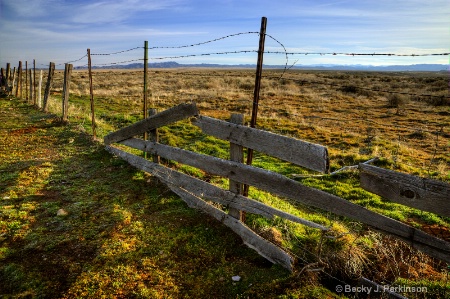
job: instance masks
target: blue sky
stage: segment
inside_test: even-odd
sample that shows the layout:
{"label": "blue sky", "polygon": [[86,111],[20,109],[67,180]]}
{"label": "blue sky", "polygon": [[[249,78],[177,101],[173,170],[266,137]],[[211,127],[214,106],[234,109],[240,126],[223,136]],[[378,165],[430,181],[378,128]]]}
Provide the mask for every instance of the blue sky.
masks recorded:
{"label": "blue sky", "polygon": [[[278,1],[254,0],[119,0],[115,1],[97,0],[0,0],[0,63],[3,68],[10,61],[14,67],[20,61],[36,59],[39,66],[47,65],[51,61],[60,64],[80,58],[86,54],[86,49],[90,48],[92,53],[109,53],[143,46],[146,39],[150,46],[165,47],[195,44],[233,34],[259,31],[262,15],[268,18],[267,33],[282,43],[288,52],[321,52],[421,54],[450,52],[450,0],[348,0],[316,0]],[[200,56],[160,60],[153,59],[159,57],[192,55],[208,53],[258,50],[258,33],[239,35],[201,46],[173,49],[154,49],[149,52],[150,62],[173,61],[180,63],[218,63],[227,64],[256,63],[256,53]],[[449,56],[417,57],[376,57],[368,56],[356,57],[335,55],[289,55],[289,64],[370,64],[377,65],[433,63],[449,64]],[[124,53],[107,56],[92,56],[93,64],[98,65],[144,58],[142,48]],[[285,64],[285,54],[266,54],[263,61],[267,64]],[[270,38],[266,38],[266,51],[283,51],[282,47]],[[74,66],[87,64],[87,59],[75,62]]]}

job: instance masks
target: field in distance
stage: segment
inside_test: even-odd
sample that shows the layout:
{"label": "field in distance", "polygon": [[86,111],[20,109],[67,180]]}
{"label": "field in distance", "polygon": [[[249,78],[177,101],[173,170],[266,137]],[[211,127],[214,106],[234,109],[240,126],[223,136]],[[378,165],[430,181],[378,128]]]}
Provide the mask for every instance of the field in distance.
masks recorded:
{"label": "field in distance", "polygon": [[[448,74],[441,72],[371,72],[267,70],[263,72],[258,115],[257,128],[303,139],[330,147],[332,170],[346,165],[352,161],[341,161],[346,156],[384,157],[393,168],[450,182],[450,158],[448,149],[450,140],[450,94],[448,84]],[[254,87],[254,70],[202,69],[185,69],[149,70],[148,79],[149,101],[148,106],[162,110],[183,102],[195,101],[201,114],[228,120],[231,113],[244,113],[247,123],[250,119]],[[97,115],[107,121],[114,115],[120,114],[127,119],[123,124],[142,118],[143,70],[94,70],[93,87],[97,106],[100,111]],[[75,102],[86,103],[89,93],[87,71],[75,71],[72,76],[71,94],[78,97]],[[62,72],[57,72],[55,93],[60,94],[62,87]],[[116,126],[121,126],[120,120],[116,120]]]}

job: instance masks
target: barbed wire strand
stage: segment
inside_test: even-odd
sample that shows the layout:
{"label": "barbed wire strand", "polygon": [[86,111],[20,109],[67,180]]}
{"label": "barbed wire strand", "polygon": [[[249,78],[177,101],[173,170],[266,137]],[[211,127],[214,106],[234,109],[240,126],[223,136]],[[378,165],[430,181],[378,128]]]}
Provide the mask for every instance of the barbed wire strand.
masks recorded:
{"label": "barbed wire strand", "polygon": [[143,61],[145,59],[134,59],[130,60],[115,62],[99,64],[94,64],[93,67],[98,66],[111,66],[121,64],[135,62],[139,61]]}
{"label": "barbed wire strand", "polygon": [[223,40],[228,38],[237,36],[241,35],[252,34],[259,34],[259,32],[251,31],[247,31],[249,32],[244,32],[232,34],[221,37],[206,41],[193,44],[190,44],[178,46],[157,46],[148,48],[149,50],[158,49],[178,49],[192,47],[198,46]]}
{"label": "barbed wire strand", "polygon": [[85,54],[85,55],[78,59],[70,61],[64,63],[56,64],[58,66],[62,65],[69,64],[80,61],[87,57],[87,54]]}
{"label": "barbed wire strand", "polygon": [[115,52],[109,53],[91,53],[91,56],[107,56],[120,54],[132,51],[139,49],[144,49],[144,47],[136,47],[129,49]]}
{"label": "barbed wire strand", "polygon": [[384,53],[363,53],[341,52],[290,52],[270,51],[265,51],[265,53],[272,54],[276,54],[299,55],[303,55],[305,56],[310,55],[329,56],[327,55],[338,56],[384,56],[405,57],[415,57],[438,56],[446,56],[450,55],[450,52],[439,53],[409,54]]}

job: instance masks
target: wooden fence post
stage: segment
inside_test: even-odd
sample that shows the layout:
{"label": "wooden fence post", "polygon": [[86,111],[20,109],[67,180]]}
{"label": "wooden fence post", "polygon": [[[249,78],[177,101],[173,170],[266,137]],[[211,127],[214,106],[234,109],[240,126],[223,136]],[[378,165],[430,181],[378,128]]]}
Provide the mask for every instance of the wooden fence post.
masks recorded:
{"label": "wooden fence post", "polygon": [[66,63],[65,66],[64,79],[63,86],[63,90],[62,111],[62,121],[67,123],[68,119],[68,110],[69,98],[70,82],[73,65],[71,64]]}
{"label": "wooden fence post", "polygon": [[[154,129],[149,131],[149,140],[153,142],[159,142],[159,136],[158,129]],[[157,109],[154,108],[150,108],[148,111],[148,115],[151,116],[157,114]],[[156,155],[152,155],[154,164],[155,163],[160,163],[160,156],[155,154]]]}
{"label": "wooden fence post", "polygon": [[3,87],[6,87],[5,72],[4,68],[1,68],[1,75],[0,86],[3,90]]}
{"label": "wooden fence post", "polygon": [[36,107],[37,106],[36,85],[36,62],[34,58],[33,61],[33,99],[32,97],[33,103]]}
{"label": "wooden fence post", "polygon": [[92,71],[91,58],[90,49],[87,49],[88,63],[89,76],[90,92],[91,115],[92,121],[92,125],[93,137],[95,140],[96,136],[96,131],[95,114],[94,103],[93,84]]}
{"label": "wooden fence post", "polygon": [[10,86],[9,82],[10,80],[10,76],[11,70],[10,63],[7,63],[5,78],[5,88],[8,95],[10,94],[10,89],[9,85]]}
{"label": "wooden fence post", "polygon": [[[237,144],[230,142],[230,160],[236,162],[243,163],[244,159],[243,152],[243,147]],[[229,190],[236,194],[241,195],[243,191],[242,184],[231,179],[229,181]],[[243,222],[245,221],[245,212],[239,210],[234,208],[229,208],[229,215]],[[235,124],[242,125],[244,124],[244,118],[243,114],[232,114],[231,117],[230,122]]]}
{"label": "wooden fence post", "polygon": [[42,95],[41,97],[42,91],[42,86],[43,72],[44,71],[40,70],[39,81],[38,87],[37,104],[38,108],[42,108]]}
{"label": "wooden fence post", "polygon": [[52,82],[54,76],[55,68],[55,63],[51,62],[50,61],[48,75],[45,91],[44,94],[43,112],[48,112],[48,100],[51,88]]}
{"label": "wooden fence post", "polygon": [[33,82],[34,84],[33,78],[32,71],[30,68],[29,73],[29,98],[31,102],[35,105],[35,102],[33,102]]}
{"label": "wooden fence post", "polygon": [[13,94],[16,86],[16,67],[14,67],[13,70],[12,77],[11,90],[11,94]]}
{"label": "wooden fence post", "polygon": [[29,86],[28,85],[28,63],[26,60],[25,65],[25,98],[27,103],[29,102],[28,91]]}
{"label": "wooden fence post", "polygon": [[19,61],[19,63],[17,73],[17,83],[15,95],[18,98],[22,99],[22,61]]}

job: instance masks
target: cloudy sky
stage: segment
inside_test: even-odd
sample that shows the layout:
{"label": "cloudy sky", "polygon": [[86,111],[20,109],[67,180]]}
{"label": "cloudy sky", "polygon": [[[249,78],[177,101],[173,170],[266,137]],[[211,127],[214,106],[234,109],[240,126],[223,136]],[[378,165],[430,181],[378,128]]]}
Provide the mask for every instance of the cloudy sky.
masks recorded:
{"label": "cloudy sky", "polygon": [[[173,61],[180,63],[220,63],[227,64],[256,63],[256,53],[240,54],[198,55],[221,52],[257,51],[258,47],[258,33],[260,27],[262,15],[268,18],[267,34],[276,39],[266,38],[266,51],[283,51],[282,44],[288,52],[303,53],[331,53],[335,52],[354,53],[384,53],[407,54],[450,53],[450,1],[444,0],[296,0],[115,0],[0,0],[0,63],[3,68],[10,61],[14,67],[19,60],[28,61],[36,60],[38,65],[47,65],[50,60],[58,64],[79,59],[85,55],[87,47],[95,54],[116,52],[139,47],[135,50],[107,56],[92,56],[93,64],[97,65],[142,59],[144,40],[149,41],[149,47],[175,47],[200,43],[230,35],[234,36],[197,46],[171,49],[151,49],[149,53],[150,62]],[[306,54],[289,55],[289,64],[370,64],[377,65],[433,63],[449,64],[449,56],[415,57],[392,57],[328,55]],[[284,64],[286,56],[282,54],[266,54],[263,61],[267,64]],[[88,63],[84,58],[72,64],[79,66]],[[188,57],[156,59],[183,55]]]}

